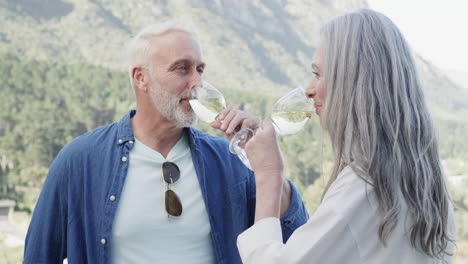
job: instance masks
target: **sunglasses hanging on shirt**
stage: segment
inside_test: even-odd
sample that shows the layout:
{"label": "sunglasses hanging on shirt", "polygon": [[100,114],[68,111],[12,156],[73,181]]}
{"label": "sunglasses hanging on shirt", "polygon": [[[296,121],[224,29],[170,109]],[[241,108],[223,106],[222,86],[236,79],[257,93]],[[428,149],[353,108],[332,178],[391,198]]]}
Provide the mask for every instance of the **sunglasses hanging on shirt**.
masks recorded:
{"label": "sunglasses hanging on shirt", "polygon": [[162,164],[163,176],[164,180],[167,184],[167,189],[165,193],[165,208],[168,215],[175,216],[180,216],[182,213],[182,204],[179,197],[174,191],[170,189],[171,185],[178,181],[180,177],[180,171],[178,167],[175,163],[169,162],[165,162]]}

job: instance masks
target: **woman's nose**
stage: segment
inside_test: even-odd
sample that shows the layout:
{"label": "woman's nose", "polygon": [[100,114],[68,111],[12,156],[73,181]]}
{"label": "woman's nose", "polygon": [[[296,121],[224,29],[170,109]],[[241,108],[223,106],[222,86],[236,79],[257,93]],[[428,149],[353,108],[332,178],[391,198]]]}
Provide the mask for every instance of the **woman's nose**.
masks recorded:
{"label": "woman's nose", "polygon": [[305,93],[308,98],[312,98],[314,97],[316,93],[314,83],[314,81],[312,80],[307,87],[305,91]]}

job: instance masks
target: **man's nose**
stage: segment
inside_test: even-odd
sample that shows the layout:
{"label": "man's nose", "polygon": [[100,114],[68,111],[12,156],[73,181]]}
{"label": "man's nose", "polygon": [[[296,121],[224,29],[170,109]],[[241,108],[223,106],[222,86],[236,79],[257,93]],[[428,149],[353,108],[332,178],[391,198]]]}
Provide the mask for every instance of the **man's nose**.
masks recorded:
{"label": "man's nose", "polygon": [[191,88],[195,87],[203,85],[202,84],[202,78],[201,74],[197,71],[195,70],[192,74],[190,82],[190,86]]}

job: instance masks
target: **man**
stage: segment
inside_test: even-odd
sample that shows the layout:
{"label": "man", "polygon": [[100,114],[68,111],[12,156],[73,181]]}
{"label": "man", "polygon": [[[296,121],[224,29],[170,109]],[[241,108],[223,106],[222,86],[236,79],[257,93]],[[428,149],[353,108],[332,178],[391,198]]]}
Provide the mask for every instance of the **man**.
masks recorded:
{"label": "man", "polygon": [[[200,46],[195,34],[189,25],[174,21],[146,28],[133,39],[128,47],[129,71],[137,102],[137,111],[131,111],[118,122],[89,132],[79,137],[65,147],[56,158],[51,167],[35,209],[26,240],[24,263],[60,263],[67,257],[69,263],[241,263],[236,246],[237,235],[253,224],[255,207],[255,177],[235,155],[230,154],[226,140],[208,135],[190,127],[197,119],[189,104],[192,88],[201,84],[204,67]],[[283,234],[285,241],[295,229],[307,221],[308,217],[299,195],[291,183],[285,181],[281,207]],[[232,109],[225,109],[218,118],[223,122],[213,122],[212,126],[231,134],[241,127],[257,128],[258,120],[245,113]]]}

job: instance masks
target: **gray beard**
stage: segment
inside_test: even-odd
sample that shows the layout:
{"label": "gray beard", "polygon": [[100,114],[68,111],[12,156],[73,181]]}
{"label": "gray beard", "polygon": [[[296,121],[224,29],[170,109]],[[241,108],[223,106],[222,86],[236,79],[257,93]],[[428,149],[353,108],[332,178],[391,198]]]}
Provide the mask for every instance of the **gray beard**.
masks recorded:
{"label": "gray beard", "polygon": [[[151,98],[154,106],[161,114],[164,117],[168,120],[176,124],[177,127],[189,127],[194,125],[197,123],[198,119],[194,112],[192,110],[188,113],[184,111],[179,102],[181,97],[177,97],[161,89],[157,90],[155,89],[151,89]],[[185,96],[183,94],[182,98]]]}

